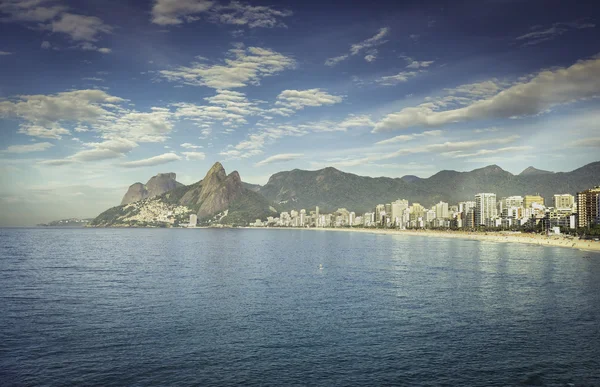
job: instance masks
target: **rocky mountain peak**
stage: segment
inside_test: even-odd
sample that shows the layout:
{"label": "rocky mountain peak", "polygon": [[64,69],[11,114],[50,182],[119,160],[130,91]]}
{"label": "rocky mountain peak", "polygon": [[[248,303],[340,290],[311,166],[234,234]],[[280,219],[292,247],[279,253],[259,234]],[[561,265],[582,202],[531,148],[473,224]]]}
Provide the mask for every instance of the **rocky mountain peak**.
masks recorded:
{"label": "rocky mountain peak", "polygon": [[216,162],[209,170],[203,180],[212,178],[216,178],[220,181],[224,179],[226,176],[226,172],[223,166],[220,162]]}
{"label": "rocky mountain peak", "polygon": [[148,198],[161,195],[182,185],[182,184],[176,181],[176,174],[172,172],[167,173],[160,173],[150,178],[146,184],[138,182],[130,186],[127,192],[121,201],[121,205],[127,204]]}

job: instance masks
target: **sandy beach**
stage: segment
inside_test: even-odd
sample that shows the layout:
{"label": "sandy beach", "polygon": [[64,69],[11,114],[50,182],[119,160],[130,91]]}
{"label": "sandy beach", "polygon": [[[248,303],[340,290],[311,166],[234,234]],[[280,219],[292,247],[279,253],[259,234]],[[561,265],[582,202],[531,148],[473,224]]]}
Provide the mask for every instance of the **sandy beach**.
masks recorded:
{"label": "sandy beach", "polygon": [[537,234],[492,232],[480,233],[456,231],[413,230],[376,229],[354,228],[309,228],[306,230],[323,231],[350,232],[359,232],[390,235],[404,235],[428,237],[455,238],[495,242],[506,243],[521,243],[545,246],[569,248],[595,252],[600,252],[600,242],[591,240],[581,240],[560,235],[543,236]]}

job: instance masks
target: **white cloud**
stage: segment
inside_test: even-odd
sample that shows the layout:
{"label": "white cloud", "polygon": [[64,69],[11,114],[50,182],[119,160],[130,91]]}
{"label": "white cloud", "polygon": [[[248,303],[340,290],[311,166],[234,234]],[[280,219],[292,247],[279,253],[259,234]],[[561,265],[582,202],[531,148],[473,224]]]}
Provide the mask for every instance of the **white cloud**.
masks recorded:
{"label": "white cloud", "polygon": [[[350,53],[330,58],[325,61],[325,65],[330,66],[334,66],[340,62],[352,56],[356,55],[367,49],[373,48],[387,42],[384,38],[389,34],[389,27],[384,27],[379,30],[377,34],[370,38],[358,43],[351,45],[349,52]],[[365,56],[365,60],[369,61],[369,62],[375,59],[377,53],[376,51],[368,53],[370,55]]]}
{"label": "white cloud", "polygon": [[291,109],[300,110],[307,106],[313,106],[311,107],[336,104],[342,102],[343,97],[332,95],[318,88],[314,89],[300,90],[284,90],[278,95],[276,105],[280,105]]}
{"label": "white cloud", "polygon": [[104,82],[104,79],[97,77],[83,77],[82,80],[95,81],[100,82]]}
{"label": "white cloud", "polygon": [[103,107],[103,104],[121,103],[125,100],[112,96],[100,90],[76,90],[50,95],[21,95],[14,101],[0,101],[0,116],[14,116],[39,125],[52,124],[64,121],[87,122],[96,122],[113,114]]}
{"label": "white cloud", "polygon": [[68,135],[70,134],[69,130],[63,128],[57,125],[52,125],[48,127],[32,124],[22,124],[18,132],[19,133],[34,137],[56,139],[61,139],[63,135]]}
{"label": "white cloud", "polygon": [[112,33],[113,28],[105,24],[100,18],[92,16],[87,16],[69,13],[63,13],[58,19],[54,20],[45,27],[51,31],[57,33],[63,33],[69,35],[72,40],[77,41],[87,41],[92,42],[98,40],[98,35],[103,34],[108,34]]}
{"label": "white cloud", "polygon": [[343,130],[351,128],[366,127],[373,127],[375,124],[368,115],[356,115],[350,114],[347,118],[341,121],[337,126]]}
{"label": "white cloud", "polygon": [[209,105],[198,105],[190,103],[176,103],[171,106],[176,107],[175,117],[194,121],[198,126],[202,128],[202,136],[206,137],[212,132],[211,125],[219,121],[222,125],[234,128],[247,123],[246,117],[260,114],[264,111],[256,105],[257,103],[249,101],[243,93],[235,91],[225,90],[218,90],[216,95],[204,99],[209,102]]}
{"label": "white cloud", "polygon": [[261,27],[265,28],[280,27],[285,27],[285,24],[278,19],[291,16],[293,12],[286,10],[280,11],[267,6],[253,6],[237,1],[232,1],[227,5],[222,5],[215,1],[201,0],[156,0],[152,10],[152,22],[156,24],[165,26],[193,22],[199,20],[203,14],[207,16],[207,20],[217,23],[245,26],[252,28]]}
{"label": "white cloud", "polygon": [[379,161],[393,159],[402,156],[424,153],[429,153],[442,154],[445,156],[452,156],[457,154],[462,151],[481,148],[482,146],[496,144],[507,144],[515,141],[521,137],[515,134],[514,136],[486,139],[463,141],[454,142],[450,141],[442,143],[419,146],[407,148],[402,148],[396,151],[387,153],[383,153],[379,151],[374,152],[364,157],[352,158],[333,163],[332,166],[345,167],[363,165]]}
{"label": "white cloud", "polygon": [[167,109],[153,107],[150,112],[141,112],[133,111],[124,113],[105,125],[98,126],[97,129],[109,136],[114,135],[127,138],[137,142],[161,142],[165,141],[172,130],[174,125],[172,120],[173,114]]}
{"label": "white cloud", "polygon": [[206,156],[205,153],[201,152],[182,152],[186,159],[187,160],[191,161],[192,160],[204,160]]}
{"label": "white cloud", "polygon": [[9,146],[4,150],[0,151],[7,153],[24,153],[37,152],[44,151],[54,146],[54,145],[48,142],[41,142],[32,144],[24,145],[13,145]]}
{"label": "white cloud", "polygon": [[48,166],[62,166],[72,164],[74,161],[71,159],[56,159],[54,160],[45,160],[38,162],[38,164]]}
{"label": "white cloud", "polygon": [[[37,30],[45,30],[55,33],[65,34],[73,41],[86,43],[98,41],[98,37],[103,34],[111,34],[114,28],[106,24],[99,17],[76,14],[68,12],[68,7],[61,5],[56,5],[54,0],[2,0],[0,3],[0,14],[8,15],[0,19],[0,21],[20,22],[32,29]],[[110,52],[109,48],[98,48],[90,44],[86,45],[79,43],[71,48],[87,50],[95,50],[104,53]],[[41,45],[41,49],[48,49],[53,48],[49,41],[43,41]]]}
{"label": "white cloud", "polygon": [[453,158],[459,158],[476,157],[481,156],[499,154],[497,153],[516,152],[527,151],[533,149],[531,146],[517,146],[513,147],[506,147],[495,149],[485,149],[479,150],[473,153],[463,153],[460,151],[448,155]]}
{"label": "white cloud", "polygon": [[267,158],[263,160],[256,163],[255,165],[258,166],[262,166],[270,164],[277,163],[285,162],[293,160],[298,159],[304,156],[303,154],[296,154],[291,153],[287,154],[278,154]]}
{"label": "white cloud", "polygon": [[389,76],[384,76],[376,80],[376,82],[382,85],[387,86],[393,86],[399,83],[405,82],[409,80],[409,79],[418,75],[418,72],[414,71],[402,71],[395,75]]}
{"label": "white cloud", "polygon": [[53,19],[61,13],[65,11],[67,7],[60,5],[47,5],[43,3],[51,3],[51,1],[43,0],[30,0],[26,1],[22,0],[3,0],[0,4],[0,12],[1,12],[7,15],[3,20],[10,21],[37,22],[44,22]]}
{"label": "white cloud", "polygon": [[121,105],[127,101],[100,90],[75,90],[51,95],[23,95],[14,100],[0,101],[0,117],[14,117],[22,120],[19,132],[27,135],[45,138],[59,138],[70,133],[62,124],[73,124],[77,132],[93,130],[106,139],[118,137],[123,138],[136,142],[161,142],[166,140],[173,128],[173,122],[174,116],[169,109],[152,107],[150,112],[141,112],[125,109]]}
{"label": "white cloud", "polygon": [[406,67],[406,68],[415,69],[426,68],[430,66],[430,65],[434,63],[434,61],[420,61],[412,60]]}
{"label": "white cloud", "polygon": [[585,147],[596,148],[600,148],[600,137],[595,137],[591,138],[587,138],[579,140],[574,141],[568,144],[571,147]]}
{"label": "white cloud", "polygon": [[63,159],[46,160],[39,163],[39,164],[49,166],[59,166],[77,163],[93,162],[118,158],[124,157],[125,155],[138,146],[138,144],[130,140],[123,138],[114,138],[112,139],[97,143],[83,143],[84,149],[79,151],[72,155]]}
{"label": "white cloud", "polygon": [[438,126],[460,121],[508,118],[540,114],[555,105],[563,104],[594,97],[600,95],[600,59],[592,59],[578,62],[570,67],[543,71],[532,78],[515,84],[491,97],[479,100],[465,107],[452,110],[436,111],[436,107],[429,104],[425,104],[415,107],[404,108],[400,112],[389,114],[380,121],[375,127],[374,132],[404,129],[417,126]]}
{"label": "white cloud", "polygon": [[427,136],[435,137],[443,135],[443,130],[434,130],[432,131],[427,131],[420,133],[416,133],[408,135],[401,135],[393,137],[389,139],[380,141],[375,144],[377,145],[386,145],[410,141],[417,138]]}
{"label": "white cloud", "polygon": [[287,26],[278,19],[288,17],[294,14],[288,10],[281,11],[265,6],[253,6],[242,3],[238,1],[232,1],[227,5],[214,7],[210,17],[211,20],[224,24],[243,25],[252,28],[262,27],[262,28],[285,27]]}
{"label": "white cloud", "polygon": [[194,145],[190,143],[183,143],[180,145],[182,148],[189,149],[200,149],[204,147],[202,146],[200,146]]}
{"label": "white cloud", "polygon": [[372,54],[369,54],[364,57],[364,59],[368,62],[372,62],[376,60],[376,55]]}
{"label": "white cloud", "polygon": [[134,168],[152,166],[160,165],[175,161],[181,160],[181,157],[174,153],[167,153],[160,155],[156,156],[145,159],[127,162],[121,164],[122,167],[129,168]]}
{"label": "white cloud", "polygon": [[229,145],[220,155],[230,158],[246,158],[262,154],[265,146],[272,143],[281,138],[286,137],[301,137],[313,133],[321,133],[328,132],[345,131],[350,128],[363,127],[372,127],[374,124],[368,116],[364,115],[350,115],[342,121],[334,121],[326,120],[295,125],[279,125],[263,127],[257,132],[249,134],[247,139],[240,142],[236,145]]}
{"label": "white cloud", "polygon": [[4,56],[13,55],[13,53],[11,52],[4,51],[0,51],[0,56]]}
{"label": "white cloud", "polygon": [[346,54],[345,55],[341,55],[336,57],[329,58],[325,61],[325,65],[330,66],[330,67],[334,66],[338,63],[348,58],[350,56]]}
{"label": "white cloud", "polygon": [[179,67],[173,70],[160,70],[160,75],[170,81],[180,82],[184,84],[196,86],[205,86],[217,89],[228,89],[244,87],[249,84],[256,85],[260,84],[260,80],[265,77],[274,75],[286,69],[292,69],[295,65],[294,59],[269,49],[254,47],[247,48],[235,48],[228,51],[228,57],[223,64],[210,65],[202,62],[193,63],[191,67]]}
{"label": "white cloud", "polygon": [[497,132],[499,129],[496,127],[492,127],[488,128],[478,129],[473,130],[474,133],[480,133]]}
{"label": "white cloud", "polygon": [[370,38],[366,40],[359,43],[353,44],[350,49],[350,53],[353,55],[359,54],[362,50],[380,45],[386,42],[382,39],[389,34],[389,27],[384,27],[379,30],[377,34]]}

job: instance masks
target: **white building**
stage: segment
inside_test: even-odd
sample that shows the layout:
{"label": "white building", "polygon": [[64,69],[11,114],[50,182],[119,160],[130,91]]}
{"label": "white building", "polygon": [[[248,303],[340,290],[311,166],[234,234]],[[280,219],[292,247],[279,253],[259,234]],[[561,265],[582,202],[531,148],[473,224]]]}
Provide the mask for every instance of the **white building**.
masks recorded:
{"label": "white building", "polygon": [[480,193],[475,196],[475,225],[478,226],[482,225],[486,226],[486,220],[495,218],[497,217],[496,198],[496,194],[492,193]]}
{"label": "white building", "polygon": [[409,208],[409,204],[408,200],[399,199],[391,203],[391,216],[392,220],[396,225],[397,226],[402,226],[403,224],[402,218],[405,210]]}
{"label": "white building", "polygon": [[195,214],[191,214],[190,216],[189,223],[189,227],[196,227],[197,225],[197,215]]}
{"label": "white building", "polygon": [[435,205],[436,218],[446,219],[450,217],[449,216],[448,203],[440,201],[439,203]]}
{"label": "white building", "polygon": [[574,208],[575,198],[573,195],[567,194],[558,194],[554,195],[554,208],[557,210],[568,211],[572,211]]}

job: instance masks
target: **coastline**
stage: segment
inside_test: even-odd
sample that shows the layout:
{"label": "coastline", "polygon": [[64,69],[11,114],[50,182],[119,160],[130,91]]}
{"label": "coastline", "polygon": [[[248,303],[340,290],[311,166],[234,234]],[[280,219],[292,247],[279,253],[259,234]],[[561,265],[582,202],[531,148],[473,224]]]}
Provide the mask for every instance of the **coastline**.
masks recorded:
{"label": "coastline", "polygon": [[[452,231],[416,230],[373,229],[355,228],[307,228],[302,230],[324,231],[347,232],[359,232],[386,235],[403,235],[442,238],[453,238],[504,243],[518,243],[551,247],[557,247],[568,248],[600,253],[600,242],[591,240],[580,240],[575,238],[571,239],[560,235],[544,236],[536,234],[512,233],[497,233],[489,232],[483,233]],[[285,229],[296,230],[299,228],[270,228],[273,229]],[[249,227],[249,229],[262,229],[260,228],[255,228]]]}

